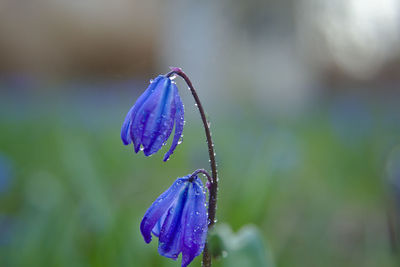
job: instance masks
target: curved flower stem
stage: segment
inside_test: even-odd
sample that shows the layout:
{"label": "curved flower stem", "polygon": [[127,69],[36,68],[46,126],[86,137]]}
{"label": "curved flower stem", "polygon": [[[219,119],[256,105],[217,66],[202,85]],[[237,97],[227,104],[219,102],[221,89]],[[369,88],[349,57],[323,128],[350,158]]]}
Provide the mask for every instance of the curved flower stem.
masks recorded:
{"label": "curved flower stem", "polygon": [[[209,191],[208,221],[209,221],[208,229],[210,230],[213,226],[215,222],[216,208],[218,186],[217,167],[215,158],[214,145],[211,137],[210,126],[209,122],[207,120],[205,112],[198,96],[190,80],[186,74],[179,68],[171,67],[171,72],[165,75],[168,77],[174,74],[178,75],[184,79],[188,86],[193,96],[199,111],[203,124],[205,131],[207,141],[210,163],[212,174],[212,178],[210,182]],[[211,255],[209,254],[207,242],[204,247],[203,256],[203,267],[211,267]]]}
{"label": "curved flower stem", "polygon": [[189,178],[190,179],[191,179],[199,173],[200,173],[204,174],[207,178],[209,183],[211,184],[212,182],[212,178],[208,172],[204,169],[197,169],[197,170],[193,172]]}

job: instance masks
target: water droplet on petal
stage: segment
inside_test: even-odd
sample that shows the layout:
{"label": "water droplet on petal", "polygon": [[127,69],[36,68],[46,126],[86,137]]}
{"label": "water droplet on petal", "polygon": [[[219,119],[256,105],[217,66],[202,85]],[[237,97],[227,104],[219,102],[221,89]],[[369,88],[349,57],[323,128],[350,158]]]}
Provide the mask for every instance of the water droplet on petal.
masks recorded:
{"label": "water droplet on petal", "polygon": [[178,143],[178,145],[182,143],[183,141],[183,134],[178,141],[177,145]]}

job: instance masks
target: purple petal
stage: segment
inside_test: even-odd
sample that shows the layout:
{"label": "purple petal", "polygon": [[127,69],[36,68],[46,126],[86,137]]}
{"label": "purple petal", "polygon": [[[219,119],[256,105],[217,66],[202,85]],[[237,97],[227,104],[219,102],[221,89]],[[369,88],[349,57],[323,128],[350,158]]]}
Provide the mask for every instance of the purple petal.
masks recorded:
{"label": "purple petal", "polygon": [[190,183],[186,183],[186,187],[184,191],[181,192],[179,198],[170,208],[161,229],[159,237],[159,245],[158,250],[161,255],[169,258],[176,259],[182,250],[183,227],[181,223],[183,211],[187,202],[189,187]]}
{"label": "purple petal", "polygon": [[166,217],[167,213],[164,213],[162,216],[157,222],[152,231],[152,232],[155,236],[159,237],[161,229]]}
{"label": "purple petal", "polygon": [[153,111],[157,105],[162,94],[163,88],[163,81],[167,78],[160,75],[151,83],[146,91],[150,92],[148,97],[144,100],[138,108],[134,117],[132,117],[132,122],[130,126],[130,132],[132,141],[133,140],[135,150],[136,154],[139,150],[140,146],[143,142],[142,138],[145,130],[147,122]]}
{"label": "purple petal", "polygon": [[[130,144],[132,140],[130,130],[132,122],[135,117],[138,110],[148,98],[151,94],[154,89],[154,82],[149,85],[149,86],[145,91],[137,100],[133,106],[129,111],[126,116],[123,124],[121,130],[121,138],[124,144],[125,145],[126,145]],[[155,81],[158,81],[160,76],[155,79]]]}
{"label": "purple petal", "polygon": [[169,150],[165,155],[163,161],[167,161],[172,153],[173,153],[176,147],[177,146],[182,135],[184,123],[184,109],[183,104],[179,95],[178,89],[175,84],[171,84],[174,88],[176,111],[175,116],[175,132],[173,141]]}
{"label": "purple petal", "polygon": [[174,89],[171,85],[171,81],[168,77],[164,84],[163,93],[157,106],[153,111],[153,116],[150,117],[147,123],[145,131],[142,138],[142,143],[144,147],[144,154],[147,156],[151,155],[158,151],[167,140],[171,133],[173,128],[175,112]]}
{"label": "purple petal", "polygon": [[129,131],[132,120],[131,116],[135,107],[135,104],[129,111],[127,114],[121,129],[121,138],[123,142],[124,145],[128,145],[130,144],[132,140],[130,136],[130,132]]}
{"label": "purple petal", "polygon": [[174,201],[175,201],[186,186],[185,180],[184,178],[180,178],[175,181],[173,185],[157,198],[156,200],[150,207],[146,212],[140,226],[140,229],[146,243],[150,243],[152,238],[151,233],[154,227],[163,215],[165,213],[166,213]]}
{"label": "purple petal", "polygon": [[182,267],[184,267],[191,263],[194,258],[201,254],[204,248],[205,243],[207,234],[207,229],[208,225],[207,220],[207,212],[205,204],[206,197],[201,180],[196,177],[195,181],[190,188],[189,195],[185,209],[184,215],[182,223],[184,226],[183,238],[182,259]]}

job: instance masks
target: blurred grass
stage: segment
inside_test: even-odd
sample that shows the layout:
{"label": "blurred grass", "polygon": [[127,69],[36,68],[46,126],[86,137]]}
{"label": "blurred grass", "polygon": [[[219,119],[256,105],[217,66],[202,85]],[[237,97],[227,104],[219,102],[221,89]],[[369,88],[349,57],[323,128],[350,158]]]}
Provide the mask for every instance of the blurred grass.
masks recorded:
{"label": "blurred grass", "polygon": [[[167,164],[162,162],[163,151],[149,158],[134,154],[132,147],[124,147],[119,138],[119,128],[133,98],[122,99],[106,97],[79,96],[78,102],[73,94],[67,98],[9,101],[3,97],[0,120],[0,153],[12,161],[14,170],[10,188],[0,195],[0,266],[178,266],[179,264],[157,255],[157,241],[147,245],[143,242],[139,229],[140,220],[149,205],[179,176],[183,176],[200,167],[208,167],[207,153],[199,118],[188,116],[183,141]],[[270,249],[277,266],[395,266],[395,258],[391,252],[386,223],[387,202],[385,172],[385,163],[391,150],[400,144],[398,121],[392,119],[393,111],[387,112],[384,106],[365,105],[361,112],[352,113],[333,101],[304,113],[293,116],[268,115],[250,106],[243,107],[246,112],[231,110],[212,115],[212,131],[215,139],[220,179],[218,222],[228,222],[236,232],[245,224],[252,223],[259,227],[265,241]],[[191,265],[200,266],[200,257]],[[185,109],[192,109],[188,103]]]}

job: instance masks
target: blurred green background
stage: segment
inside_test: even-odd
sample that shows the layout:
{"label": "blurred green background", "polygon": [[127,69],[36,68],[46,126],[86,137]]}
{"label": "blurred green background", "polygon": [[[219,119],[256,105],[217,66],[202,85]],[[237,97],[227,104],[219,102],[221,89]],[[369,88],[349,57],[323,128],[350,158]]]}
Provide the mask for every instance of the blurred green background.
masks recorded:
{"label": "blurred green background", "polygon": [[[186,175],[198,168],[208,168],[207,148],[199,116],[185,84],[177,80],[185,106],[186,118],[183,141],[167,163],[161,161],[166,149],[148,159],[122,144],[119,134],[125,114],[154,76],[167,72],[170,65],[182,67],[191,78],[209,116],[217,155],[220,183],[217,215],[218,223],[228,223],[235,233],[246,225],[256,226],[267,256],[277,267],[296,266],[399,266],[400,196],[400,44],[400,5],[396,0],[375,1],[320,1],[314,0],[292,1],[197,1],[145,2],[119,0],[115,2],[97,1],[74,2],[42,0],[35,4],[6,0],[0,3],[0,210],[0,266],[179,266],[181,261],[175,262],[158,255],[156,239],[148,245],[144,243],[139,230],[140,221],[147,208],[178,177]],[[236,259],[228,253],[215,262],[218,267],[227,259]],[[190,266],[201,266],[199,257]]]}

